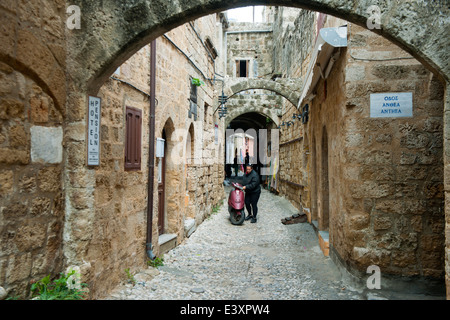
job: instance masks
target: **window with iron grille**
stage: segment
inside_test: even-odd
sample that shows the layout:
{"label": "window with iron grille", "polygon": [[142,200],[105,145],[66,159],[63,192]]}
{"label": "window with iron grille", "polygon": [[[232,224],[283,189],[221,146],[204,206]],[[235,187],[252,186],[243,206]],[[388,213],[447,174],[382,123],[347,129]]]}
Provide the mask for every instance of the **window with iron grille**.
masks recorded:
{"label": "window with iron grille", "polygon": [[125,170],[141,170],[141,147],[142,115],[142,110],[130,107],[126,107],[126,124],[125,147]]}

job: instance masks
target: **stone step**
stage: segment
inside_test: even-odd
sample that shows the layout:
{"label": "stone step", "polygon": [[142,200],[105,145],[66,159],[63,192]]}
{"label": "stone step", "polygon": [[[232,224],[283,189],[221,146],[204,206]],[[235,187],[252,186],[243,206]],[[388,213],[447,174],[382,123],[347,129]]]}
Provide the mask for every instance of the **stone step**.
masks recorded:
{"label": "stone step", "polygon": [[303,207],[303,213],[306,214],[308,223],[312,223],[312,219],[311,212],[309,208]]}
{"label": "stone step", "polygon": [[172,249],[176,247],[177,243],[177,238],[176,234],[163,234],[161,235],[160,235],[158,240],[160,248],[160,255],[166,253]]}
{"label": "stone step", "polygon": [[184,232],[186,237],[190,237],[190,236],[196,229],[196,224],[195,219],[189,218],[184,221]]}
{"label": "stone step", "polygon": [[325,256],[329,256],[329,232],[325,231],[319,231],[318,233],[319,241],[319,245],[322,251]]}
{"label": "stone step", "polygon": [[317,220],[313,220],[311,223],[316,232],[319,230],[319,225]]}
{"label": "stone step", "polygon": [[311,223],[312,226],[318,237],[319,243],[319,245],[324,255],[325,256],[329,256],[329,233],[330,232],[326,231],[319,230],[319,224],[317,220],[313,220]]}

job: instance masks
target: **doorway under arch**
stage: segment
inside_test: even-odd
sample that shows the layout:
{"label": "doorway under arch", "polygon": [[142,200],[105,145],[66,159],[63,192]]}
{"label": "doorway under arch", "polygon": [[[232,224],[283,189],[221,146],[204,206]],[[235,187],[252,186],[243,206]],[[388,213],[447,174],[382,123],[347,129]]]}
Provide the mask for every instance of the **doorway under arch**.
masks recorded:
{"label": "doorway under arch", "polygon": [[319,230],[328,231],[329,227],[329,221],[330,201],[329,196],[330,192],[329,187],[329,164],[328,143],[328,139],[326,127],[324,125],[322,133],[321,156],[321,199],[320,203],[321,203],[319,214]]}

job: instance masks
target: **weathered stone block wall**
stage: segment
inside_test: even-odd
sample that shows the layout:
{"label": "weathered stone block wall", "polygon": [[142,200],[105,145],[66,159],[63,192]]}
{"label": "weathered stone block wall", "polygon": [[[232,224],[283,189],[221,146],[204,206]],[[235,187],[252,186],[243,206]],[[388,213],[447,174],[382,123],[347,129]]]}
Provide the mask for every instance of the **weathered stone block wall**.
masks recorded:
{"label": "weathered stone block wall", "polygon": [[[111,290],[125,275],[124,269],[136,270],[145,266],[146,215],[147,201],[148,157],[148,135],[149,101],[147,96],[128,85],[114,79],[110,79],[104,84],[99,93],[102,100],[101,139],[101,164],[92,170],[94,174],[93,178],[94,208],[85,208],[80,205],[79,210],[94,210],[95,214],[90,221],[86,221],[86,229],[93,234],[85,258],[91,266],[89,275],[91,279],[90,288],[94,295]],[[125,137],[125,110],[127,106],[142,110],[142,144],[141,171],[127,171],[124,167]],[[149,74],[149,48],[147,45],[120,67],[120,71],[112,76],[132,84],[144,92],[148,92]]]}
{"label": "weathered stone block wall", "polygon": [[[344,105],[347,97],[345,91],[341,89],[344,82],[344,74],[346,66],[345,58],[341,56],[334,66],[326,85],[326,96],[324,83],[321,79],[317,86],[317,97],[309,104],[310,108],[309,120],[307,129],[311,140],[311,161],[315,162],[312,166],[310,188],[314,190],[311,199],[312,220],[318,220],[319,229],[337,233],[341,232],[342,226],[335,227],[334,225],[342,216],[342,210],[346,210],[349,203],[342,203],[342,199],[345,195],[343,187],[346,183],[343,176],[343,156],[345,152],[342,136],[345,122],[341,106]],[[350,240],[340,234],[334,237],[345,243]],[[334,239],[331,235],[330,244]],[[334,219],[328,219],[328,215]]]}
{"label": "weathered stone block wall", "polygon": [[[226,119],[227,125],[235,118],[245,113],[256,112],[263,114],[271,118],[274,122],[278,123],[278,115],[281,114],[281,108],[283,104],[283,97],[266,90],[262,91],[258,90],[249,90],[250,93],[237,94],[228,99],[226,106],[228,112]],[[261,93],[251,93],[256,91]]]}
{"label": "weathered stone block wall", "polygon": [[[342,237],[332,232],[332,243],[344,258],[361,271],[370,264],[378,264],[383,272],[397,274],[442,277],[444,264],[443,165],[442,155],[443,149],[442,129],[443,101],[443,87],[430,72],[404,52],[386,40],[364,29],[351,25],[351,35],[347,54],[348,64],[345,70],[346,108],[341,107],[343,128],[341,158],[343,170],[341,177],[345,183],[339,186],[343,191],[343,211],[335,214],[330,224],[343,231]],[[413,92],[413,118],[373,119],[369,118],[369,95],[377,92]],[[399,56],[407,59],[396,60]]]}
{"label": "weathered stone block wall", "polygon": [[[183,241],[183,223],[186,218],[193,218],[199,224],[212,213],[211,209],[223,198],[223,142],[215,143],[215,125],[218,125],[219,139],[223,134],[223,120],[219,120],[217,112],[214,114],[218,93],[214,91],[213,77],[214,65],[199,37],[204,41],[208,37],[214,45],[219,45],[216,38],[215,15],[211,15],[187,24],[167,33],[168,39],[162,37],[159,46],[160,58],[157,69],[158,76],[157,87],[157,97],[158,101],[157,114],[157,122],[156,131],[161,138],[163,129],[168,119],[173,123],[174,133],[171,146],[169,164],[173,169],[167,190],[176,201],[171,202],[167,212],[179,216],[171,220],[179,226],[173,230],[177,233],[179,242]],[[197,88],[197,114],[189,116],[190,105],[189,101],[191,77],[200,79],[204,83]],[[191,152],[184,151],[187,147],[189,138],[192,143]],[[190,60],[182,53],[189,53]],[[192,125],[193,131],[188,132]]]}
{"label": "weathered stone block wall", "polygon": [[[225,31],[229,32],[226,39],[227,43],[227,75],[231,77],[236,77],[236,60],[250,60],[249,69],[249,77],[256,78],[270,78],[273,72],[272,48],[273,44],[272,29],[272,24],[262,23],[235,23],[230,23],[230,27]],[[257,32],[260,31],[269,31],[267,32]],[[247,32],[253,30],[256,32]]]}
{"label": "weathered stone block wall", "polygon": [[[102,98],[101,165],[91,170],[93,174],[91,182],[94,198],[93,208],[89,208],[85,203],[75,204],[77,210],[91,210],[95,212],[89,221],[85,221],[84,230],[91,234],[84,258],[90,265],[87,275],[93,297],[100,297],[126,278],[124,270],[129,268],[132,273],[144,267],[147,259],[146,254],[148,162],[148,128],[149,112],[150,46],[145,46],[120,67],[118,71],[102,87],[98,95]],[[156,137],[161,139],[164,128],[167,136],[166,163],[165,214],[164,233],[176,234],[177,244],[184,240],[184,219],[195,218],[198,225],[210,214],[212,209],[223,197],[223,167],[220,146],[214,143],[214,123],[224,127],[213,114],[212,104],[215,98],[212,84],[203,77],[211,66],[207,53],[194,31],[206,33],[205,29],[213,33],[212,25],[216,16],[209,16],[171,31],[166,36],[156,39],[156,96],[157,102],[155,128]],[[125,130],[125,106],[142,109],[142,148],[141,169],[136,171],[124,170]],[[152,241],[154,254],[161,255],[158,227],[158,173],[159,159],[155,159],[155,169]],[[206,83],[198,88],[198,99],[197,120],[189,116],[190,77],[198,78]],[[194,156],[199,162],[186,168],[185,145],[190,138],[187,133],[192,124],[194,128]],[[189,197],[186,202],[186,178],[189,183]],[[181,51],[192,57],[190,62]]]}
{"label": "weathered stone block wall", "polygon": [[0,59],[26,74],[39,83],[44,91],[53,98],[56,106],[60,111],[64,108],[66,99],[66,39],[65,35],[66,29],[66,5],[64,1],[23,1],[5,0],[0,3],[0,19],[2,25],[0,29]]}
{"label": "weathered stone block wall", "polygon": [[62,115],[55,105],[55,100],[51,97],[32,79],[4,63],[0,62],[0,286],[4,287],[10,296],[28,297],[31,283],[50,274],[55,275],[62,270],[62,229],[64,217],[64,195],[62,183],[63,134]]}
{"label": "weathered stone block wall", "polygon": [[311,56],[316,36],[316,12],[294,8],[282,7],[273,8],[275,19],[274,28],[274,73],[293,78],[299,77],[300,78],[305,76],[307,69],[309,60]]}
{"label": "weathered stone block wall", "polygon": [[289,200],[297,209],[302,210],[303,207],[308,207],[309,200],[308,193],[309,188],[308,177],[308,172],[307,168],[309,151],[304,130],[304,125],[299,118],[294,119],[294,114],[298,115],[300,113],[295,106],[289,103],[284,105],[284,109],[280,129],[280,166],[278,178],[279,180],[279,186],[278,191]]}
{"label": "weathered stone block wall", "polygon": [[[352,24],[349,28],[349,49],[341,51],[341,56],[326,81],[320,80],[316,88],[317,97],[310,104],[309,121],[303,132],[299,122],[281,128],[280,192],[299,207],[311,208],[313,219],[323,219],[324,190],[322,153],[324,127],[328,137],[329,222],[319,221],[319,227],[330,231],[330,243],[350,269],[364,272],[370,264],[377,264],[384,273],[441,277],[444,271],[444,249],[442,130],[443,89],[440,83],[419,63],[387,40]],[[369,93],[386,92],[404,92],[413,91],[414,117],[403,119],[369,119]],[[284,71],[287,75],[302,76],[308,64],[308,57],[301,66],[293,64],[291,68]],[[299,111],[292,106],[284,104],[282,121],[292,121],[292,114]],[[279,46],[288,41],[289,33],[285,33],[285,38],[275,37]],[[291,53],[287,50],[275,59],[284,62]],[[291,28],[301,27],[298,18]],[[282,181],[288,177],[291,181],[299,185]],[[327,18],[325,27],[331,25]],[[300,188],[304,181],[307,187]],[[303,47],[294,44],[292,48]]]}
{"label": "weathered stone block wall", "polygon": [[[294,114],[299,115],[303,110],[284,100],[281,122],[286,124],[280,128],[280,159],[279,182],[279,191],[300,210],[304,208],[311,208],[311,188],[315,186],[311,181],[310,163],[311,157],[310,143],[308,133],[300,118],[293,119]],[[275,22],[274,27],[274,58],[275,72],[279,73],[281,77],[297,78],[305,80],[310,60],[312,56],[317,32],[317,17],[318,13],[300,9],[279,7],[274,9]]]}

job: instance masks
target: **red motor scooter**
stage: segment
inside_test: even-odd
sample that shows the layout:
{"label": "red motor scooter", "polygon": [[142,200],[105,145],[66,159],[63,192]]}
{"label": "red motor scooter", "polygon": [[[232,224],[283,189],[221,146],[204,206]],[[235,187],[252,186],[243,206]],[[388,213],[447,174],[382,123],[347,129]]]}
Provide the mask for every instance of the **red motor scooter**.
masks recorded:
{"label": "red motor scooter", "polygon": [[233,225],[240,225],[244,222],[245,218],[245,214],[244,207],[245,203],[244,198],[245,200],[243,188],[241,184],[233,182],[232,185],[235,188],[230,192],[228,200],[228,208],[230,216],[230,220]]}

